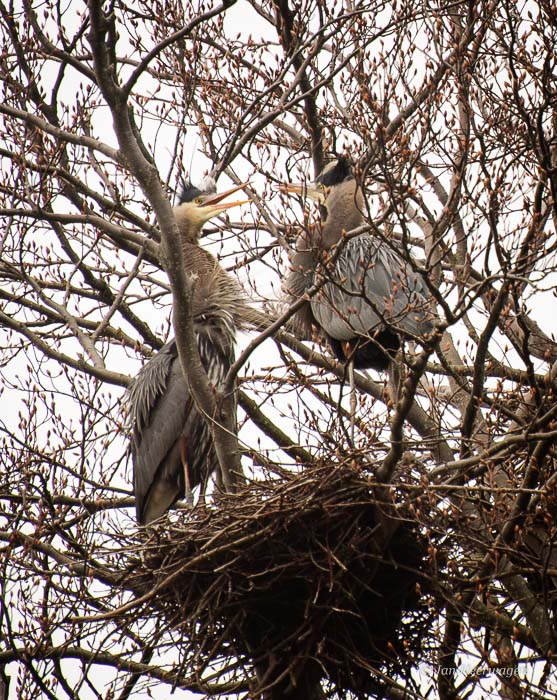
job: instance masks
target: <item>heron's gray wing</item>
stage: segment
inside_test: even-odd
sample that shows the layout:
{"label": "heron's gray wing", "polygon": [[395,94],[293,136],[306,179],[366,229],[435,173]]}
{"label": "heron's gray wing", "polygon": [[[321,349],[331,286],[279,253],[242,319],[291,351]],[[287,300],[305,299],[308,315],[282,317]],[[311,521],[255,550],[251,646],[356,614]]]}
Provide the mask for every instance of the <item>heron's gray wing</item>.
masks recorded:
{"label": "heron's gray wing", "polygon": [[404,331],[419,335],[431,330],[431,317],[429,293],[423,280],[397,251],[366,235],[357,237],[349,241],[339,256],[330,281],[325,284],[312,303],[313,313],[320,324],[331,337],[341,340],[348,340],[357,335],[366,335],[383,325],[385,321]]}
{"label": "heron's gray wing", "polygon": [[403,331],[419,336],[432,330],[432,299],[423,278],[397,250],[383,244],[377,246],[377,253],[369,272],[365,276],[365,296],[375,305],[383,310],[385,320]]}
{"label": "heron's gray wing", "polygon": [[180,439],[184,430],[187,414],[191,407],[191,399],[188,386],[182,371],[175,342],[171,341],[160,350],[142,369],[134,381],[130,390],[129,402],[133,425],[132,452],[134,471],[134,488],[138,522],[145,523],[161,516],[184,492],[184,477],[180,449]]}

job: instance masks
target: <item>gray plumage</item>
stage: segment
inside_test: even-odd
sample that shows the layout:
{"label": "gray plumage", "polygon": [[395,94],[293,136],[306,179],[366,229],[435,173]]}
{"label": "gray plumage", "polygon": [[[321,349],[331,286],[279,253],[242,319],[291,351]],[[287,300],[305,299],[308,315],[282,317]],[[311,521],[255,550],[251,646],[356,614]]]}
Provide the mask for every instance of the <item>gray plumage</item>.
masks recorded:
{"label": "gray plumage", "polygon": [[[424,280],[398,250],[377,238],[365,233],[345,241],[339,254],[335,255],[334,246],[340,242],[343,233],[362,225],[364,204],[362,193],[353,177],[347,160],[343,158],[328,165],[317,179],[314,188],[306,188],[307,193],[322,202],[328,212],[324,224],[300,235],[292,261],[292,270],[285,282],[285,289],[291,301],[302,297],[312,285],[325,279],[324,284],[298,314],[298,320],[303,332],[309,335],[312,326],[320,329],[337,357],[342,360],[353,359],[356,368],[386,369],[405,336],[421,336],[432,331],[432,300]],[[299,186],[286,186],[291,191],[297,191]]]}
{"label": "gray plumage", "polygon": [[[132,430],[131,445],[137,520],[144,525],[160,517],[179,499],[198,486],[204,489],[210,476],[219,468],[209,423],[210,418],[200,412],[192,398],[187,380],[182,371],[175,340],[171,340],[141,370],[131,385],[128,396],[128,409]],[[186,188],[180,203],[175,209],[176,219],[180,229],[186,272],[195,275],[192,300],[192,315],[200,358],[212,385],[218,388],[223,382],[233,362],[236,329],[250,327],[256,317],[238,283],[222,269],[214,256],[199,246],[199,234],[204,222],[224,210],[241,202],[221,204],[222,199],[239,187],[216,196],[212,190],[201,190],[190,186]]]}

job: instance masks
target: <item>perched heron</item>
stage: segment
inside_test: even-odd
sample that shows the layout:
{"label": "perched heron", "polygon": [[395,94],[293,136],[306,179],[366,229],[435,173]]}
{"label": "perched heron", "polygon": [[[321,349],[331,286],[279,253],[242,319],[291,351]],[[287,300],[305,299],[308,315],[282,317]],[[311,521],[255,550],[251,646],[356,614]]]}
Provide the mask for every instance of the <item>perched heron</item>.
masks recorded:
{"label": "perched heron", "polygon": [[[326,165],[313,185],[286,184],[282,188],[288,192],[303,193],[321,203],[326,208],[326,218],[322,226],[310,228],[300,235],[292,260],[292,269],[285,281],[284,288],[291,302],[300,299],[317,281],[325,280],[317,292],[297,314],[297,320],[307,337],[315,327],[321,330],[337,358],[356,368],[388,369],[404,338],[425,335],[433,330],[432,300],[424,280],[396,248],[365,232],[343,241],[343,234],[364,224],[364,201],[361,189],[353,176],[351,165],[344,156]],[[341,248],[335,251],[337,243]]]}
{"label": "perched heron", "polygon": [[[211,474],[217,470],[218,462],[207,418],[197,408],[182,370],[175,340],[171,340],[142,368],[130,387],[128,398],[128,408],[133,429],[131,443],[137,520],[142,524],[147,524],[163,515],[179,498],[190,497],[192,489],[199,485],[204,489]],[[222,212],[249,200],[222,203],[223,198],[241,189],[244,184],[216,195],[213,181],[208,181],[201,190],[186,183],[175,213],[181,236],[186,271],[195,276],[192,303],[193,320],[200,358],[212,385],[217,386],[223,382],[233,361],[236,330],[249,326],[252,311],[242,289],[235,279],[223,270],[214,256],[199,245],[199,235],[205,222]]]}

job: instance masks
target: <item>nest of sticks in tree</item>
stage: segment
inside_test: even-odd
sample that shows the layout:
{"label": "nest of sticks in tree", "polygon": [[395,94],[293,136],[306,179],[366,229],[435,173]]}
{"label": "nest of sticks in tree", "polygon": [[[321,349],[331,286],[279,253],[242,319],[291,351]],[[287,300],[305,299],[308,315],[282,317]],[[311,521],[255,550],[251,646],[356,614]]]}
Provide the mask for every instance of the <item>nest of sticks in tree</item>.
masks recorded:
{"label": "nest of sticks in tree", "polygon": [[325,680],[339,692],[379,693],[382,674],[399,677],[424,656],[424,641],[431,638],[430,623],[433,613],[429,594],[428,541],[405,516],[402,509],[379,504],[368,476],[347,465],[321,464],[274,482],[254,482],[239,493],[220,496],[212,504],[200,504],[180,517],[145,531],[145,542],[129,557],[126,584],[143,597],[140,617],[162,619],[169,629],[179,630],[184,664],[200,681],[210,668],[232,669],[228,677],[248,668],[253,679],[252,694],[273,697],[311,698],[310,686]]}

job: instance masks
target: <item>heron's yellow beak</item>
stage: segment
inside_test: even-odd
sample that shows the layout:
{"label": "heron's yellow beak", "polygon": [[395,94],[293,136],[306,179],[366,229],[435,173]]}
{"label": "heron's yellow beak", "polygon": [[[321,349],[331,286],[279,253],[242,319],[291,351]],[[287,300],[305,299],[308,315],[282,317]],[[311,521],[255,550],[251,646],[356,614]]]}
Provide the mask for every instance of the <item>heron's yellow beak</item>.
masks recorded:
{"label": "heron's yellow beak", "polygon": [[309,198],[322,204],[325,199],[325,193],[316,185],[312,183],[281,183],[279,186],[279,191],[289,194],[298,194],[305,198]]}
{"label": "heron's yellow beak", "polygon": [[232,207],[251,202],[251,199],[238,200],[230,202],[221,203],[226,197],[240,190],[249,184],[249,182],[244,182],[239,185],[220,193],[213,194],[206,197],[203,202],[199,204],[199,209],[209,208],[210,211],[215,214],[228,209]]}

